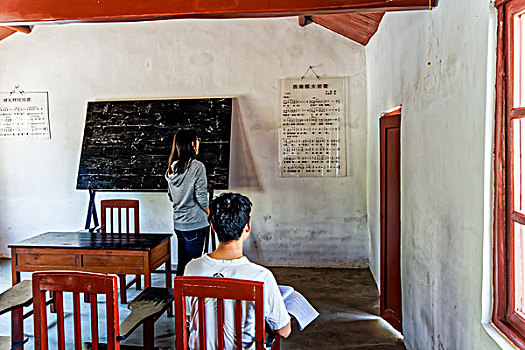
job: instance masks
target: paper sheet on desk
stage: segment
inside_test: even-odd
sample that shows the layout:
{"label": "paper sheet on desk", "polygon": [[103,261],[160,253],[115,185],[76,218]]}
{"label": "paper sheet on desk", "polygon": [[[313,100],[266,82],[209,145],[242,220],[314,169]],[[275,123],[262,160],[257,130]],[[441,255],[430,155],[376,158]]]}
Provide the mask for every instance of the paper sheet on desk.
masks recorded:
{"label": "paper sheet on desk", "polygon": [[301,331],[315,319],[320,315],[306,299],[303,295],[296,291],[290,286],[285,286],[279,285],[279,289],[283,298],[287,311],[297,320],[299,327]]}

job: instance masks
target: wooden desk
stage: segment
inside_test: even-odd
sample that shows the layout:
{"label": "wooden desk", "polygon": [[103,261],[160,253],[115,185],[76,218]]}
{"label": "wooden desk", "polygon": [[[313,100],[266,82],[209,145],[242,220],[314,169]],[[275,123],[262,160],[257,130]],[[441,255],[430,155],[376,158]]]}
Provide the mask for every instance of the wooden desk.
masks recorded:
{"label": "wooden desk", "polygon": [[[12,284],[14,285],[20,282],[21,272],[30,272],[52,270],[71,270],[93,272],[109,274],[137,274],[144,275],[144,283],[146,288],[151,286],[151,272],[166,262],[166,287],[171,289],[171,254],[170,239],[173,234],[109,234],[82,232],[48,232],[7,246],[11,248],[12,264]],[[23,339],[23,310],[12,311],[12,337],[15,342]]]}

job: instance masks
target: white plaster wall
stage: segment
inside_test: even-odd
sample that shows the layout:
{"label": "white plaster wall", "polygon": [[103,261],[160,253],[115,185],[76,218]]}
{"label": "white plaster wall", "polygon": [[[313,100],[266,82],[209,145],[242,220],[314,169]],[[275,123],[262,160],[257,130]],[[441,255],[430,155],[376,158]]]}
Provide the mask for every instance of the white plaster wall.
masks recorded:
{"label": "white plaster wall", "polygon": [[[52,140],[0,140],[0,254],[8,255],[7,244],[49,230],[76,230],[84,227],[88,196],[87,192],[75,190],[77,172],[87,101],[98,99],[169,98],[206,96],[239,96],[239,118],[234,121],[234,135],[232,139],[232,162],[231,189],[247,194],[253,201],[253,234],[246,251],[253,260],[267,264],[325,266],[368,266],[369,240],[366,215],[366,104],[365,51],[363,47],[318,26],[298,27],[296,18],[251,20],[187,20],[134,23],[53,25],[37,26],[30,35],[16,34],[0,42],[0,91],[10,91],[16,84],[28,91],[49,91]],[[302,75],[310,65],[318,65],[317,71],[324,76],[350,76],[347,136],[348,177],[336,179],[283,179],[278,177],[277,132],[279,121],[276,114],[278,78]],[[172,232],[170,206],[165,193],[102,194],[97,197],[133,197],[141,200],[141,232]]]}
{"label": "white plaster wall", "polygon": [[487,67],[487,55],[494,55],[493,46],[494,33],[489,32],[489,20],[495,12],[487,0],[440,0],[437,10],[432,11],[431,56],[437,79],[437,86],[432,92],[425,92],[423,83],[427,70],[428,12],[386,14],[377,33],[367,47],[368,131],[367,187],[371,251],[370,264],[377,281],[380,280],[379,153],[378,129],[380,113],[402,103],[401,148],[401,238],[403,326],[407,349],[494,349],[499,348],[482,328],[482,256],[484,217],[484,194],[485,157],[492,147],[485,147],[485,126],[487,115],[492,119],[493,113],[485,109],[492,104],[486,102],[487,86],[494,87],[493,66]]}

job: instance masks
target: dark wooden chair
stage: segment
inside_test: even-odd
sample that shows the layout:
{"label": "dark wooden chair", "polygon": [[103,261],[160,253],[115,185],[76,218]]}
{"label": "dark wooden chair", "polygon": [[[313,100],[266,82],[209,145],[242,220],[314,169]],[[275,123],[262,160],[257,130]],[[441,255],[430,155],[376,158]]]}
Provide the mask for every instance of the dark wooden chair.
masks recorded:
{"label": "dark wooden chair", "polygon": [[[30,305],[32,301],[32,292],[31,281],[27,280],[24,280],[5,291],[0,294],[0,315],[10,311]],[[12,342],[11,337],[7,336],[0,336],[0,349],[16,349],[20,347],[28,341],[28,337],[24,337],[21,341]],[[32,315],[32,311],[23,316],[26,318]]]}
{"label": "dark wooden chair", "polygon": [[[121,234],[139,234],[139,200],[114,199],[109,200],[101,200],[101,219],[102,233]],[[141,275],[136,275],[134,279],[128,283],[126,281],[126,275],[122,274],[119,274],[121,303],[126,304],[127,300],[126,291],[134,284],[136,284],[136,289],[141,290]],[[130,210],[133,209],[133,217],[130,217]],[[132,221],[133,223],[133,228],[129,228]],[[117,220],[115,223],[115,215]],[[124,219],[124,226],[123,223],[123,217]]]}
{"label": "dark wooden chair", "polygon": [[[256,350],[265,350],[264,295],[262,282],[210,277],[175,277],[174,281],[175,303],[175,324],[176,350],[188,350],[187,337],[186,306],[185,297],[196,297],[198,305],[199,349],[206,350],[206,317],[215,317],[205,313],[205,298],[216,299],[217,305],[217,350],[224,350],[224,300],[235,300],[235,324],[240,326],[242,318],[242,307],[240,301],[251,301],[255,303],[255,342]],[[237,326],[235,330],[236,334],[237,349],[242,349],[242,328]],[[280,339],[277,334],[271,350],[280,350]]]}

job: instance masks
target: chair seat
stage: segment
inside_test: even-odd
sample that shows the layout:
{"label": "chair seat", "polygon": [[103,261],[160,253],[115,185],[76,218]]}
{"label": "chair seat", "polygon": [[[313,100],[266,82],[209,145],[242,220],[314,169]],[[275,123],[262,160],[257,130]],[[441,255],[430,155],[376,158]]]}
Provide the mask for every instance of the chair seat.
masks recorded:
{"label": "chair seat", "polygon": [[[145,348],[141,346],[129,345],[122,345],[121,343],[120,348],[122,350],[142,350]],[[92,350],[92,343],[83,343],[82,346],[82,350]],[[99,343],[98,345],[98,349],[103,350],[107,349],[107,344],[103,343]],[[157,349],[159,348],[154,348]]]}
{"label": "chair seat", "polygon": [[27,342],[28,342],[28,337],[24,337],[23,341],[14,343],[13,345],[11,342],[11,337],[7,336],[0,336],[0,350],[7,350],[16,349],[20,347]]}
{"label": "chair seat", "polygon": [[[18,308],[25,306],[29,306],[32,302],[32,282],[29,280],[24,280],[0,294],[0,315]],[[0,336],[0,350],[10,350],[19,348],[29,340],[26,336],[21,342],[11,343],[11,337],[7,336]]]}
{"label": "chair seat", "polygon": [[139,326],[152,317],[154,318],[160,316],[170,306],[174,299],[174,293],[173,289],[153,287],[148,287],[135,298],[129,305],[132,311],[120,326],[120,333],[117,337],[117,340],[124,340]]}
{"label": "chair seat", "polygon": [[32,302],[32,284],[31,280],[24,280],[19,283],[13,286],[7,290],[0,294],[0,315],[17,308],[24,306],[29,306]]}

